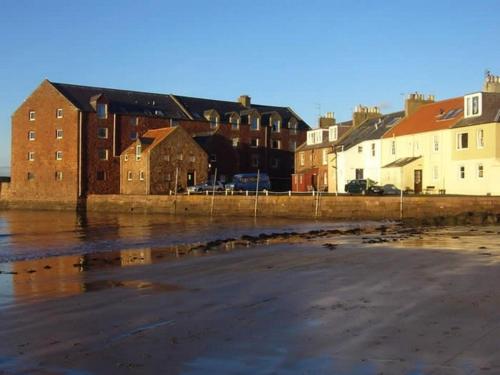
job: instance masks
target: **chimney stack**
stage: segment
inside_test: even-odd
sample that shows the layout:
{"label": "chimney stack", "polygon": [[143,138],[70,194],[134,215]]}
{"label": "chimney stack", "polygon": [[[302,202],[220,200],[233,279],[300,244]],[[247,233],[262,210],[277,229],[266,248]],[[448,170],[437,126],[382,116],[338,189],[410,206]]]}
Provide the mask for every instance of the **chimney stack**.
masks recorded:
{"label": "chimney stack", "polygon": [[369,119],[378,118],[380,118],[382,115],[379,108],[375,106],[373,107],[369,107],[361,105],[357,105],[354,110],[352,119],[353,121],[353,127],[357,127],[358,126],[365,121]]}
{"label": "chimney stack", "polygon": [[335,125],[336,121],[335,117],[333,112],[327,112],[325,115],[320,117],[319,120],[319,127],[323,129],[327,129],[331,126]]}
{"label": "chimney stack", "polygon": [[422,94],[416,92],[408,95],[405,101],[405,115],[406,117],[414,113],[420,106],[431,103],[435,102],[435,96],[433,95],[429,95],[426,97]]}
{"label": "chimney stack", "polygon": [[238,100],[240,104],[247,108],[250,108],[251,102],[251,97],[247,95],[241,95]]}
{"label": "chimney stack", "polygon": [[488,72],[486,75],[485,80],[483,87],[483,92],[498,93],[500,93],[500,76],[495,76]]}

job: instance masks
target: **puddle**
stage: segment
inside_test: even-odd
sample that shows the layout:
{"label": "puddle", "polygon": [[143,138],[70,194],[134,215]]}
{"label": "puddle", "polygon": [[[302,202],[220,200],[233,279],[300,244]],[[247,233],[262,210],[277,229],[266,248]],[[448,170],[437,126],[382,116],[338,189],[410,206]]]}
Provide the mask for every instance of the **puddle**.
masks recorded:
{"label": "puddle", "polygon": [[155,283],[146,281],[138,280],[119,281],[113,280],[99,280],[95,281],[83,283],[83,292],[94,292],[108,289],[117,288],[123,288],[145,290],[149,290],[157,292],[171,292],[184,290],[184,288],[180,286],[176,285]]}

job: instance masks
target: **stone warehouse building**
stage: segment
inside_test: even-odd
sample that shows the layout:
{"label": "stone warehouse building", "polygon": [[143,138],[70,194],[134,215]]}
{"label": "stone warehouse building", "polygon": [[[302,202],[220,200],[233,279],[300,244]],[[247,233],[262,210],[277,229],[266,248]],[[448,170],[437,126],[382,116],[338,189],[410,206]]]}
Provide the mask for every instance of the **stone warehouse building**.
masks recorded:
{"label": "stone warehouse building", "polygon": [[170,95],[57,83],[44,80],[12,115],[12,134],[11,181],[8,198],[24,200],[76,202],[90,194],[118,194],[120,190],[120,156],[125,149],[151,129],[180,126],[192,136],[204,138],[203,146],[209,155],[212,169],[218,168],[218,174],[227,178],[237,172],[250,172],[259,169],[270,174],[271,178],[286,185],[293,169],[293,153],[296,146],[304,141],[309,126],[288,107],[277,107],[252,104],[249,96],[241,96],[238,102],[219,101]]}
{"label": "stone warehouse building", "polygon": [[204,150],[199,146],[187,132],[180,127],[171,127],[149,130],[141,136],[124,151],[120,157],[121,171],[120,194],[166,194],[178,188],[184,189],[195,184],[199,181],[207,181],[208,157]]}

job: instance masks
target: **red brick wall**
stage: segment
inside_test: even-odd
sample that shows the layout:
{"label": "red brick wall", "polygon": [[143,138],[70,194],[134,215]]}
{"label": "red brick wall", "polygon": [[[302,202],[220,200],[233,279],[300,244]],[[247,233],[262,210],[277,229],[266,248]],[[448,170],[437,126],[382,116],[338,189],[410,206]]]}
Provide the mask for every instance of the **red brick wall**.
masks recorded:
{"label": "red brick wall", "polygon": [[[78,125],[79,111],[47,81],[43,81],[40,85],[14,113],[12,117],[11,186],[10,192],[12,199],[76,201],[78,193]],[[36,132],[36,138],[33,142],[28,140],[28,133],[31,129]],[[56,129],[63,129],[63,139],[56,139]],[[62,160],[56,160],[55,151],[63,151]],[[63,118],[57,118],[55,112],[59,108],[63,110]],[[30,151],[35,153],[35,161],[28,161],[28,155]],[[29,121],[29,111],[35,111],[35,121]],[[62,180],[58,181],[55,177],[56,171],[62,172]],[[28,171],[34,174],[33,180],[27,180]]]}

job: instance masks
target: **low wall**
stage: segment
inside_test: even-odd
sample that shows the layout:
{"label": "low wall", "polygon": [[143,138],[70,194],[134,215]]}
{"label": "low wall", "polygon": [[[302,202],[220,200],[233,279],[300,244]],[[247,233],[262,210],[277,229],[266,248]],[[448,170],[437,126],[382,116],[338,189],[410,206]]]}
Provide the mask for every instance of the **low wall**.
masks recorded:
{"label": "low wall", "polygon": [[[259,196],[257,207],[257,216],[274,217],[365,220],[397,220],[401,218],[400,197],[350,196],[323,196],[319,198],[311,196],[286,196]],[[464,217],[475,217],[474,222],[495,222],[500,221],[500,197],[468,196],[447,196],[426,195],[422,196],[405,196],[403,200],[403,219],[424,221],[435,218]],[[210,215],[212,204],[212,197],[203,195],[155,196],[139,195],[128,196],[122,195],[90,195],[86,203],[88,211],[137,212],[163,213],[187,215]],[[213,214],[219,216],[253,216],[255,207],[255,196],[215,196],[213,200]]]}

